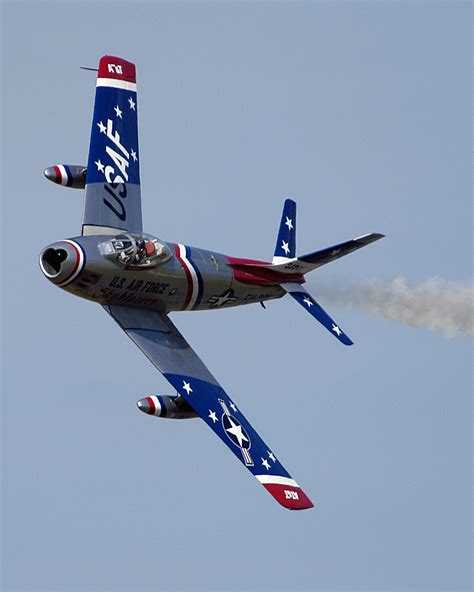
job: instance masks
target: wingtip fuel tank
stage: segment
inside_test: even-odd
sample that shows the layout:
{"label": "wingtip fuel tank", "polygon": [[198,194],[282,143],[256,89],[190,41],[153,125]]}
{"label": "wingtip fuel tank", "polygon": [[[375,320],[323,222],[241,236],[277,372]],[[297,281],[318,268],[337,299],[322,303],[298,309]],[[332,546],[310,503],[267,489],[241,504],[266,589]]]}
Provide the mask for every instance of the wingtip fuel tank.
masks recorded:
{"label": "wingtip fuel tank", "polygon": [[141,399],[136,403],[139,410],[146,414],[171,419],[188,419],[198,417],[198,415],[190,405],[185,401],[183,397],[177,396],[162,396],[152,395]]}
{"label": "wingtip fuel tank", "polygon": [[85,189],[87,169],[84,165],[73,165],[59,164],[48,167],[44,170],[44,174],[47,179],[57,184],[72,188]]}

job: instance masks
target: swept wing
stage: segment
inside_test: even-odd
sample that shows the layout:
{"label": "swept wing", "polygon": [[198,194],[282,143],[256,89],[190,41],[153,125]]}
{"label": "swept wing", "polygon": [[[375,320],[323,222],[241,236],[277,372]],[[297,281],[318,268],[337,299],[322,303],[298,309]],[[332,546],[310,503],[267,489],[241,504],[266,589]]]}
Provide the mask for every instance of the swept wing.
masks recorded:
{"label": "swept wing", "polygon": [[101,234],[115,234],[121,231],[140,232],[142,228],[141,195],[140,186],[138,139],[137,93],[135,65],[121,58],[110,56],[103,56],[100,60],[97,81],[86,178],[86,192],[82,235]]}
{"label": "swept wing", "polygon": [[104,306],[107,311],[177,391],[193,408],[198,414],[244,465],[281,505],[289,509],[298,510],[310,508],[314,505],[300,487],[291,477],[275,455],[213,376],[167,315],[134,307],[114,306]]}

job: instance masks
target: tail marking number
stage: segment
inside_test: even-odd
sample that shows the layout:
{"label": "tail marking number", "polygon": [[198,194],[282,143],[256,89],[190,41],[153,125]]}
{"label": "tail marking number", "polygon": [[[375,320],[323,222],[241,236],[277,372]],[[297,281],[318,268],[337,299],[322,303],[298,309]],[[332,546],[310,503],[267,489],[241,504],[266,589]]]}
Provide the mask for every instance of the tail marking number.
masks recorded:
{"label": "tail marking number", "polygon": [[122,75],[123,74],[122,65],[110,64],[112,63],[108,64],[108,72],[110,73],[114,73]]}

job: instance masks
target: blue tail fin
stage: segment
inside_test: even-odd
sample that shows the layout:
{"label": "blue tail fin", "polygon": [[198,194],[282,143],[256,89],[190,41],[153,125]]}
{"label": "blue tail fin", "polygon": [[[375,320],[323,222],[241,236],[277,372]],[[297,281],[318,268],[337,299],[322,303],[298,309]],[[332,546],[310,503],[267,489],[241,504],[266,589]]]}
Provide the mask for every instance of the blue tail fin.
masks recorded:
{"label": "blue tail fin", "polygon": [[83,226],[83,234],[93,234],[110,233],[117,230],[142,231],[142,222],[138,146],[137,94],[135,65],[123,59],[110,56],[103,56],[99,63],[86,181],[86,190]]}
{"label": "blue tail fin", "polygon": [[290,199],[286,199],[284,205],[273,259],[272,264],[281,264],[296,256],[296,203]]}

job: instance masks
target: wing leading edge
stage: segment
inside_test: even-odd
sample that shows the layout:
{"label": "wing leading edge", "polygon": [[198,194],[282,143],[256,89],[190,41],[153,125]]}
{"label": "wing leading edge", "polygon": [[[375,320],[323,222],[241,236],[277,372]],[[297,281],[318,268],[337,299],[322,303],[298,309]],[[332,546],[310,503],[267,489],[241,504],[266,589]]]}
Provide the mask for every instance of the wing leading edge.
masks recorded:
{"label": "wing leading edge", "polygon": [[239,409],[223,389],[172,322],[167,315],[138,308],[118,306],[104,306],[107,311],[177,391],[194,409],[213,431],[278,502],[288,509],[298,510],[312,508],[313,504],[297,483],[289,474]]}

